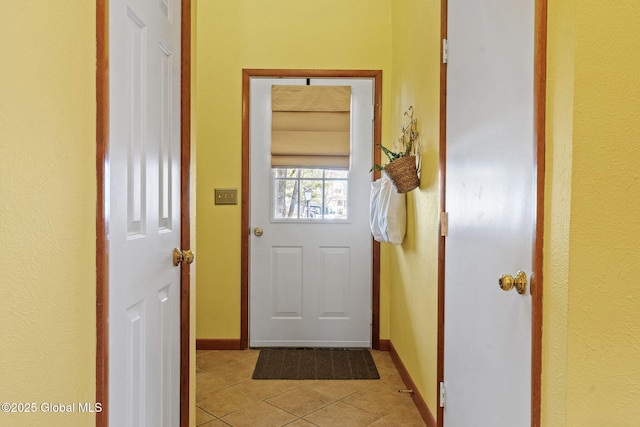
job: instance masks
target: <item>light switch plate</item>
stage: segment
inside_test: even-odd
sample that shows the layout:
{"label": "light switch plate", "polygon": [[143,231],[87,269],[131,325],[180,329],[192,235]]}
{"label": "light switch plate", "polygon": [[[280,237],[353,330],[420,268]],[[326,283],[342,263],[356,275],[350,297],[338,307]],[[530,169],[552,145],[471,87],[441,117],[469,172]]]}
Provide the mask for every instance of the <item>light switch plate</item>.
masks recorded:
{"label": "light switch plate", "polygon": [[214,189],[215,203],[217,205],[237,205],[237,189]]}

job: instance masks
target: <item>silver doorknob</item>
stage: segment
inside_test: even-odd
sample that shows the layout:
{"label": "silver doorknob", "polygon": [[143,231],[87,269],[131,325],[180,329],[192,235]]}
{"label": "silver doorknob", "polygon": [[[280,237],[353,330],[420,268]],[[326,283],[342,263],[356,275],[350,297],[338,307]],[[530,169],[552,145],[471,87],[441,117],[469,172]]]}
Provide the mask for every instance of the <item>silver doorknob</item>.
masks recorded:
{"label": "silver doorknob", "polygon": [[512,275],[504,274],[500,277],[498,282],[501,289],[505,291],[509,291],[515,287],[517,292],[522,295],[526,293],[527,285],[527,278],[526,274],[522,271],[518,271],[515,278]]}
{"label": "silver doorknob", "polygon": [[263,235],[264,231],[261,227],[257,227],[255,228],[254,229],[254,235],[259,237]]}

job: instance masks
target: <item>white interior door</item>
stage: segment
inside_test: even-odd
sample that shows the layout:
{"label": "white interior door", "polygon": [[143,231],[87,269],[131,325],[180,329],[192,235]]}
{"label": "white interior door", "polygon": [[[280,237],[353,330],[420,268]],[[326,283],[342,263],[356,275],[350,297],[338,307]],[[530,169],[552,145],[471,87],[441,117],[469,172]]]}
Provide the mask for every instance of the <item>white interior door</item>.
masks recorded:
{"label": "white interior door", "polygon": [[506,273],[514,276],[519,269],[530,276],[532,265],[534,146],[533,110],[534,0],[482,0],[474,1],[448,0],[447,122],[446,201],[449,228],[446,242],[444,379],[446,390],[445,427],[489,426],[494,427],[530,426],[531,410],[531,298],[529,290],[522,296],[514,290],[505,293],[498,285],[499,276]]}
{"label": "white interior door", "polygon": [[[371,343],[372,240],[369,225],[369,200],[373,151],[373,79],[310,79],[310,85],[350,85],[352,89],[351,110],[351,165],[349,173],[287,170],[279,175],[270,167],[271,112],[271,86],[275,84],[304,85],[307,79],[278,79],[252,78],[250,90],[251,208],[250,219],[252,226],[250,249],[250,346],[370,347]],[[275,185],[286,185],[289,209],[297,186],[300,203],[294,202],[292,216],[282,219],[275,214]],[[303,195],[305,187],[311,200],[306,202]],[[254,232],[259,226],[264,233],[258,237]]]}
{"label": "white interior door", "polygon": [[109,421],[111,426],[177,426],[179,422],[180,351],[180,269],[172,265],[172,249],[180,244],[180,2],[175,0],[144,1],[138,0],[111,0],[109,4],[110,112],[109,162],[107,180],[109,199],[107,208],[109,253]]}

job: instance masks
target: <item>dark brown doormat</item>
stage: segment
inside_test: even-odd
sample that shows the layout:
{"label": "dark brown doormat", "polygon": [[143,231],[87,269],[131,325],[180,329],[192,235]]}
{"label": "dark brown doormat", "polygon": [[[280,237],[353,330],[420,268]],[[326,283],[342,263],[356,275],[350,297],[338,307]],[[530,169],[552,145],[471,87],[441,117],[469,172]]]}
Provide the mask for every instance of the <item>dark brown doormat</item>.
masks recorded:
{"label": "dark brown doormat", "polygon": [[253,375],[253,379],[287,379],[294,380],[315,379],[338,380],[363,379],[380,379],[379,374],[371,355],[367,349],[319,348],[270,348],[261,350]]}

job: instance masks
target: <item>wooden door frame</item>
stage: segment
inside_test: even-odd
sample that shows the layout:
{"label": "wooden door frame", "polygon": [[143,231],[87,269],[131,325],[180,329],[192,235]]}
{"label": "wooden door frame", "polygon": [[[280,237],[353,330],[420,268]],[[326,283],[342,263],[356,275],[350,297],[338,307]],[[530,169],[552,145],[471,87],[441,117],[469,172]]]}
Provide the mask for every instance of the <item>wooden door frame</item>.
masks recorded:
{"label": "wooden door frame", "polygon": [[[105,190],[109,145],[109,16],[108,10],[109,0],[96,0],[96,163],[97,185],[96,216],[96,401],[102,404],[103,411],[96,414],[96,427],[109,427],[109,334],[108,325],[109,295],[108,220],[105,209],[108,195]],[[181,81],[180,85],[181,119],[181,176],[180,180],[181,196],[181,230],[180,243],[182,248],[190,248],[190,200],[191,102],[191,0],[181,0]],[[180,427],[189,427],[190,319],[190,266],[181,264],[180,304]]]}
{"label": "wooden door frame", "polygon": [[[535,206],[533,240],[533,273],[531,279],[532,311],[531,405],[531,427],[540,427],[541,421],[542,334],[543,310],[543,249],[544,227],[545,159],[546,87],[547,13],[547,0],[535,0],[534,56],[534,144]],[[436,394],[437,398],[437,426],[442,427],[444,411],[440,404],[439,384],[444,381],[444,346],[445,266],[445,255],[446,237],[440,237],[438,251],[438,341]],[[442,63],[440,69],[439,178],[440,186],[439,190],[441,211],[446,213],[446,149],[447,65]],[[448,0],[441,0],[441,39],[447,39],[448,29]]]}
{"label": "wooden door frame", "polygon": [[[253,77],[276,78],[343,78],[347,79],[370,78],[374,79],[374,163],[380,164],[380,151],[377,147],[381,142],[381,134],[382,70],[328,70],[310,69],[302,70],[280,69],[242,69],[242,185],[241,250],[241,322],[240,349],[246,349],[249,345],[249,280],[250,234],[250,123],[250,81]],[[380,243],[372,239],[372,304],[371,347],[375,349],[380,349]],[[380,172],[375,172],[374,179],[379,178]]]}

